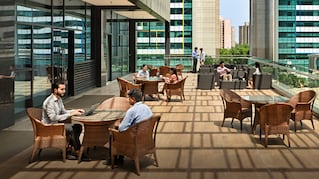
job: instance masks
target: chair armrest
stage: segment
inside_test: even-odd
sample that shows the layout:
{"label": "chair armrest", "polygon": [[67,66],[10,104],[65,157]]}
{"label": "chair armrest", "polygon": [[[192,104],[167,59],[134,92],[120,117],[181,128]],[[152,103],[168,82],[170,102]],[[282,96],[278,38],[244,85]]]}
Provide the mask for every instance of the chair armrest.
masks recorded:
{"label": "chair armrest", "polygon": [[301,111],[310,110],[311,108],[311,104],[307,102],[298,102],[295,107],[295,111]]}
{"label": "chair armrest", "polygon": [[65,128],[63,123],[51,124],[52,125],[44,124],[40,123],[42,124],[36,124],[38,125],[37,128],[37,135],[40,136],[50,136],[59,135],[66,136],[66,133]]}

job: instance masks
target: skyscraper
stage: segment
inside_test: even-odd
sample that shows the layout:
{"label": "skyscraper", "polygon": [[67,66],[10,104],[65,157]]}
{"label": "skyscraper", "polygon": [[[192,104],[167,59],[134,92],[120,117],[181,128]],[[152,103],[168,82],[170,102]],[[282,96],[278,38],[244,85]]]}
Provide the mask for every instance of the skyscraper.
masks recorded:
{"label": "skyscraper", "polygon": [[239,26],[239,44],[249,44],[249,24],[250,23],[246,22],[243,24],[245,25]]}
{"label": "skyscraper", "polygon": [[298,0],[282,0],[278,1],[274,0],[258,0],[260,1],[250,0],[251,13],[250,18],[251,25],[250,29],[251,35],[250,45],[251,49],[251,55],[276,61],[283,64],[290,64],[307,68],[308,66],[308,55],[310,54],[319,53],[319,18],[319,0],[306,0],[302,1]]}

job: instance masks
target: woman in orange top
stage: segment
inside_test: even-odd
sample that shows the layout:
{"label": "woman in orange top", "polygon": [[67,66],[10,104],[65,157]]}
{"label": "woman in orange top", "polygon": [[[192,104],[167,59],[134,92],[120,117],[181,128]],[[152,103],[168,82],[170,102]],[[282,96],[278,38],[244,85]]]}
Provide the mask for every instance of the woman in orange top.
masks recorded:
{"label": "woman in orange top", "polygon": [[172,68],[170,69],[171,71],[169,75],[168,73],[166,77],[163,77],[163,78],[165,81],[165,83],[161,92],[163,95],[164,93],[164,91],[166,87],[167,82],[168,83],[176,83],[178,80],[177,72],[176,68]]}

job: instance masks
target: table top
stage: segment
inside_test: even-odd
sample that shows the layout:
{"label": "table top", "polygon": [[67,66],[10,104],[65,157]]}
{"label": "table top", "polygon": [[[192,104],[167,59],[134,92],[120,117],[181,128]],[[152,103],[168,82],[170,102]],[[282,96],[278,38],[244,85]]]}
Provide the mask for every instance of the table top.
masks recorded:
{"label": "table top", "polygon": [[140,82],[147,81],[156,81],[160,82],[163,81],[163,78],[159,77],[152,77],[146,78],[142,77],[138,77],[137,76],[136,81],[142,81]]}
{"label": "table top", "polygon": [[72,116],[71,119],[79,122],[86,123],[91,123],[106,122],[110,122],[115,121],[124,117],[126,112],[125,111],[117,110],[112,110],[104,109],[102,110],[96,109],[92,115],[86,116]]}
{"label": "table top", "polygon": [[253,103],[266,104],[270,103],[287,102],[289,101],[289,98],[283,96],[267,95],[252,95],[250,96],[242,96],[242,98]]}

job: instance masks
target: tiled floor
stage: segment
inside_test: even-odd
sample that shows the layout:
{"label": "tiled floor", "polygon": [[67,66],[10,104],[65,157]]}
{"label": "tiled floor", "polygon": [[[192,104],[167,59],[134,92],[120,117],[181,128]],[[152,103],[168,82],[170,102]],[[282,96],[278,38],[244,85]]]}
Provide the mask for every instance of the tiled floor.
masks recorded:
{"label": "tiled floor", "polygon": [[[268,148],[264,148],[263,143],[259,141],[259,136],[251,134],[251,128],[249,119],[244,120],[242,133],[238,120],[234,120],[234,128],[229,127],[231,119],[226,119],[224,127],[220,127],[223,116],[223,109],[221,100],[219,96],[219,89],[207,90],[197,90],[197,76],[193,74],[186,74],[190,77],[186,80],[185,91],[186,101],[180,102],[178,97],[173,97],[173,101],[168,103],[164,100],[144,102],[152,108],[155,114],[161,115],[161,121],[158,128],[157,145],[158,167],[152,166],[152,159],[148,156],[141,161],[141,177],[135,174],[134,163],[127,158],[124,164],[112,170],[109,166],[102,165],[104,160],[98,160],[107,156],[107,149],[90,150],[93,160],[89,162],[83,162],[79,164],[75,161],[69,160],[64,163],[61,160],[61,155],[56,151],[43,151],[39,160],[29,164],[28,160],[31,153],[32,146],[27,147],[6,161],[0,163],[0,175],[5,178],[120,178],[131,179],[136,178],[169,179],[174,178],[200,179],[248,178],[284,178],[319,178],[319,137],[318,132],[319,126],[318,119],[314,121],[316,130],[312,130],[308,121],[303,122],[302,129],[295,133],[291,130],[291,148],[286,148],[287,141],[282,142],[281,138],[275,135],[270,138]],[[84,94],[118,95],[118,88],[116,80],[105,87],[92,90]],[[33,131],[27,118],[16,123],[16,125],[5,130],[10,132],[25,131]],[[268,94],[277,95],[273,90],[234,90],[241,95]],[[32,143],[32,135],[25,138]],[[70,102],[77,97],[72,97],[65,101]],[[291,129],[294,127],[291,122]]]}

